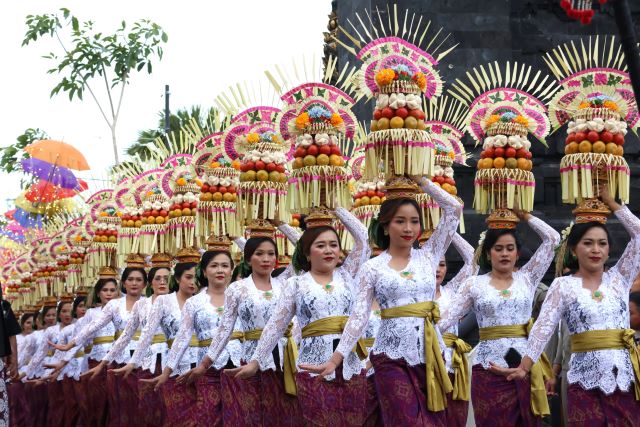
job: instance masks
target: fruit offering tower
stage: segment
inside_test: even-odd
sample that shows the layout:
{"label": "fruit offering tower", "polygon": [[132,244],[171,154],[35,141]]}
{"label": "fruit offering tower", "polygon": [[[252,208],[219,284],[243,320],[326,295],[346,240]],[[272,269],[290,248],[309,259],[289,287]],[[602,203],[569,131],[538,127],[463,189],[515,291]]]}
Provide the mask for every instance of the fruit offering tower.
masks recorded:
{"label": "fruit offering tower", "polygon": [[113,200],[113,189],[100,190],[90,197],[87,202],[91,207],[90,214],[93,238],[93,242],[88,251],[88,262],[91,269],[95,272],[102,266],[117,266],[117,241],[118,231],[121,225],[121,219],[116,204]]}
{"label": "fruit offering tower", "polygon": [[[356,78],[358,97],[373,97],[376,101],[374,115],[366,146],[366,179],[377,178],[381,162],[385,177],[408,175],[432,176],[434,163],[434,147],[424,124],[425,114],[422,107],[424,97],[430,99],[442,95],[443,81],[436,69],[437,64],[455,47],[447,43],[448,36],[440,30],[432,33],[431,23],[419,16],[405,12],[399,13],[395,4],[392,9],[383,14],[378,10],[368,15],[369,19],[358,19],[361,28],[357,29],[352,25],[355,35],[350,35],[346,29],[341,28],[359,51],[345,45],[346,49],[353,53],[363,63]],[[373,27],[365,26],[364,22],[370,23]]]}
{"label": "fruit offering tower", "polygon": [[165,243],[166,225],[168,218],[168,212],[171,207],[171,204],[166,194],[162,191],[161,184],[161,177],[166,171],[160,168],[156,168],[145,172],[138,177],[135,183],[137,195],[138,193],[142,202],[142,214],[139,243],[139,252],[143,254],[148,255],[159,252],[165,252]]}
{"label": "fruit offering tower", "polygon": [[364,179],[364,168],[365,154],[363,150],[359,150],[352,158],[350,162],[352,178],[353,178],[353,187],[352,198],[353,196],[352,213],[369,229],[372,220],[378,217],[380,209],[380,205],[386,200],[385,183],[381,173],[377,179]]}
{"label": "fruit offering tower", "polygon": [[82,223],[83,218],[78,218],[69,223],[68,230],[65,235],[66,244],[70,249],[69,260],[69,264],[67,268],[67,283],[70,289],[74,290],[83,285],[82,277],[83,271],[83,265],[85,265],[86,253],[91,241],[83,234]]}
{"label": "fruit offering tower", "polygon": [[[333,74],[337,61],[330,59],[325,71],[316,75],[307,76],[306,72],[317,73],[313,65],[302,63],[297,65],[293,62],[293,69],[289,72],[278,67],[276,73],[266,72],[267,77],[277,92],[283,94],[279,97],[283,101],[282,112],[277,126],[282,136],[294,148],[292,170],[289,182],[289,207],[293,212],[308,214],[313,208],[322,207],[333,209],[337,206],[349,208],[350,200],[348,188],[348,176],[341,146],[342,141],[353,138],[356,122],[356,118],[351,111],[354,101],[349,95],[334,85],[327,84]],[[299,76],[298,68],[306,70],[303,79],[294,80],[289,76]],[[345,69],[341,76],[349,76]]]}
{"label": "fruit offering tower", "polygon": [[478,213],[490,213],[487,222],[490,228],[515,228],[519,220],[512,209],[517,208],[528,212],[533,210],[535,180],[532,171],[531,144],[527,137],[529,133],[542,142],[550,129],[545,103],[558,88],[549,78],[523,64],[506,62],[505,66],[493,63],[478,67],[467,73],[468,82],[457,81],[451,88],[451,94],[459,100],[469,104],[469,114],[466,122],[467,130],[479,145],[483,147],[477,166],[474,206]]}
{"label": "fruit offering tower", "polygon": [[181,248],[194,246],[196,242],[195,236],[196,224],[195,218],[198,207],[198,201],[200,194],[200,183],[196,176],[195,170],[190,164],[191,156],[186,157],[180,154],[179,159],[184,160],[183,164],[168,162],[170,166],[161,178],[163,192],[169,197],[169,206],[166,232],[165,237],[165,249],[170,253],[174,253]]}
{"label": "fruit offering tower", "polygon": [[581,43],[581,49],[577,51],[573,44],[561,46],[546,55],[544,59],[562,87],[551,101],[549,113],[552,127],[556,129],[567,123],[567,133],[564,156],[560,165],[563,203],[578,204],[574,212],[578,222],[599,221],[603,223],[611,212],[606,205],[599,200],[598,188],[599,184],[607,184],[612,195],[618,196],[623,203],[629,203],[629,168],[623,156],[625,139],[628,130],[638,128],[638,111],[628,74],[622,67],[624,57],[614,38],[597,38]]}
{"label": "fruit offering tower", "polygon": [[[442,96],[430,102],[426,102],[424,106],[426,112],[425,129],[430,135],[435,147],[435,163],[432,180],[444,190],[453,196],[457,198],[457,190],[453,167],[454,163],[465,166],[467,155],[461,140],[464,135],[463,127],[468,114],[468,109],[466,105],[448,96]],[[423,223],[425,228],[421,240],[427,240],[439,222],[441,215],[441,211],[439,207],[431,197],[424,193],[418,193],[416,198],[422,209]],[[460,225],[460,232],[464,234],[464,220],[461,214]]]}
{"label": "fruit offering tower", "polygon": [[194,162],[199,171],[200,181],[200,198],[196,218],[196,236],[222,235],[235,236],[241,236],[241,222],[238,218],[237,211],[237,190],[239,186],[240,168],[240,161],[231,161],[221,153],[215,154],[218,150],[214,148],[200,151],[194,157]]}
{"label": "fruit offering tower", "polygon": [[54,261],[56,265],[56,271],[53,272],[53,276],[52,287],[54,294],[59,295],[64,292],[67,273],[67,267],[69,264],[69,251],[67,246],[65,246],[63,232],[59,232],[52,237],[52,239],[48,249],[51,257]]}
{"label": "fruit offering tower", "polygon": [[142,204],[138,194],[136,194],[134,184],[133,186],[134,177],[127,177],[120,181],[117,185],[114,191],[114,198],[121,220],[121,227],[118,234],[118,246],[117,250],[118,258],[118,265],[124,265],[126,254],[137,252],[139,247],[139,235],[142,224]]}

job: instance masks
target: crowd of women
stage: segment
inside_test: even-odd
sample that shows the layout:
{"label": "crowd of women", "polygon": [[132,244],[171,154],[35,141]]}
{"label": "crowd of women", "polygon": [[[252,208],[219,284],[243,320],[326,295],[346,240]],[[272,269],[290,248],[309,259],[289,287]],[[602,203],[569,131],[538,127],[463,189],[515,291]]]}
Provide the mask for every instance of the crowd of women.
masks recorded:
{"label": "crowd of women", "polygon": [[[94,286],[90,303],[82,296],[43,307],[36,317],[28,313],[20,318],[24,333],[17,338],[21,381],[10,384],[11,425],[56,426],[201,425],[258,426],[465,426],[471,401],[477,426],[537,426],[548,410],[545,382],[550,380],[550,369],[542,351],[562,320],[571,335],[572,352],[568,377],[568,420],[571,425],[640,426],[640,358],[629,332],[629,290],[640,269],[640,220],[602,189],[601,198],[632,237],[616,264],[605,269],[612,243],[606,226],[596,221],[574,225],[567,239],[566,274],[552,282],[536,323],[530,321],[535,290],[553,261],[555,248],[560,244],[560,234],[530,213],[517,212],[519,219],[540,236],[541,243],[526,265],[515,268],[521,243],[515,230],[488,229],[475,260],[473,248],[456,233],[462,208],[461,203],[427,179],[415,180],[440,206],[444,214],[427,242],[417,245],[423,230],[419,205],[410,197],[388,198],[369,231],[346,209],[338,208],[334,213],[355,240],[355,248],[344,257],[336,231],[327,218],[309,218],[302,236],[284,223],[278,226],[296,246],[292,264],[278,274],[274,274],[278,252],[274,239],[263,231],[235,241],[244,250],[238,278],[234,278],[231,242],[222,236],[212,239],[208,251],[181,250],[173,260],[162,254],[152,256],[150,271],[141,256],[131,255],[119,281],[106,270]],[[474,311],[480,328],[480,342],[467,364],[470,346],[456,336],[458,320]],[[445,253],[452,242],[466,264],[445,287]],[[382,250],[373,258],[371,247]]]}

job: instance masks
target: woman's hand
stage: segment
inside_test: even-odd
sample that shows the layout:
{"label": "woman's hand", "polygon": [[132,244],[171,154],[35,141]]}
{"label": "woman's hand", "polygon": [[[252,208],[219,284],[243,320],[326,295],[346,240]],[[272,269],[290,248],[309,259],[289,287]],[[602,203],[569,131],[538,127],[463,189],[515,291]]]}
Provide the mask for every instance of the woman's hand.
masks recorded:
{"label": "woman's hand", "polygon": [[183,384],[188,385],[193,383],[203,376],[206,372],[207,368],[201,364],[185,373],[179,376],[176,380],[176,384]]}
{"label": "woman's hand", "polygon": [[56,344],[50,341],[49,340],[48,344],[53,347],[57,350],[64,352],[68,351],[74,347],[76,346],[76,342],[72,341],[66,344]]}
{"label": "woman's hand", "polygon": [[616,202],[614,198],[610,193],[608,185],[604,183],[600,183],[598,186],[598,193],[603,203],[604,203],[614,212],[622,207]]}
{"label": "woman's hand", "polygon": [[518,368],[504,368],[494,364],[490,362],[490,366],[489,370],[495,374],[505,376],[508,381],[519,380],[526,378],[529,373],[530,372],[522,367],[522,363]]}
{"label": "woman's hand", "polygon": [[298,367],[303,370],[311,373],[316,374],[320,377],[323,378],[334,373],[337,368],[341,364],[343,359],[341,353],[334,352],[330,359],[326,363],[319,365],[312,365],[302,364]]}
{"label": "woman's hand", "polygon": [[163,384],[168,381],[170,375],[167,371],[163,371],[161,374],[153,378],[149,379],[141,379],[140,382],[141,382],[154,385],[154,392],[158,392]]}
{"label": "woman's hand", "polygon": [[110,370],[117,376],[122,376],[124,380],[125,379],[136,369],[136,367],[133,363],[128,363],[128,364],[121,368]]}
{"label": "woman's hand", "polygon": [[259,369],[259,365],[257,361],[253,360],[247,364],[238,368],[230,369],[225,369],[224,372],[225,374],[237,379],[245,379],[253,376],[257,373]]}
{"label": "woman's hand", "polygon": [[102,371],[106,365],[106,361],[101,361],[100,363],[93,368],[81,374],[81,377],[85,377],[88,376],[90,381],[95,379]]}
{"label": "woman's hand", "polygon": [[556,391],[557,377],[553,376],[545,381],[545,386],[547,394],[548,395],[557,395]]}

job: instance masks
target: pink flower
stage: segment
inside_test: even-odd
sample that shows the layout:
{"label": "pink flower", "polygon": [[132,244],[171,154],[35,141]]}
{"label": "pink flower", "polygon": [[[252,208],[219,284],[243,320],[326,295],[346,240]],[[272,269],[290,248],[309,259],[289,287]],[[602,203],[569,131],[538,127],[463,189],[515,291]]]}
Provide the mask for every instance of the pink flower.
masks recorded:
{"label": "pink flower", "polygon": [[432,131],[437,134],[441,134],[442,132],[442,125],[438,124],[434,124],[432,127]]}
{"label": "pink flower", "polygon": [[596,73],[594,80],[595,84],[600,85],[606,85],[608,80],[607,75],[603,73]]}
{"label": "pink flower", "polygon": [[567,83],[567,84],[569,87],[573,87],[580,86],[581,84],[579,80],[572,80]]}

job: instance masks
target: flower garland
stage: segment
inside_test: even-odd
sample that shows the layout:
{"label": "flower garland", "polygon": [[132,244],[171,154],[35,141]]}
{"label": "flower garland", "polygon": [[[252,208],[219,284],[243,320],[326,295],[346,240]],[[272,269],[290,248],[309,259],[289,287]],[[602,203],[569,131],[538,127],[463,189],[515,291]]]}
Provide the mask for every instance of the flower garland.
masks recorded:
{"label": "flower garland", "polygon": [[500,114],[492,114],[486,121],[486,126],[487,128],[492,125],[499,122],[504,123],[516,123],[528,128],[529,123],[528,119],[522,115],[518,115],[510,111],[507,111]]}
{"label": "flower garland", "polygon": [[604,108],[618,112],[619,108],[616,102],[610,97],[606,95],[599,95],[587,98],[586,100],[581,102],[578,109],[597,108]]}
{"label": "flower garland", "polygon": [[281,142],[280,139],[276,133],[272,131],[268,131],[261,133],[257,133],[253,132],[248,134],[246,137],[247,142],[251,144],[262,143],[269,143],[278,144]]}
{"label": "flower garland", "polygon": [[295,120],[295,125],[297,129],[304,130],[309,126],[313,124],[322,123],[330,124],[335,127],[340,127],[343,123],[342,117],[336,113],[332,113],[326,107],[318,105],[314,105],[297,116]]}
{"label": "flower garland", "polygon": [[389,68],[384,68],[378,71],[375,76],[375,80],[378,86],[386,86],[390,84],[394,81],[414,81],[421,91],[425,92],[427,83],[425,74],[419,71],[415,72],[410,69],[406,64],[397,64]]}

